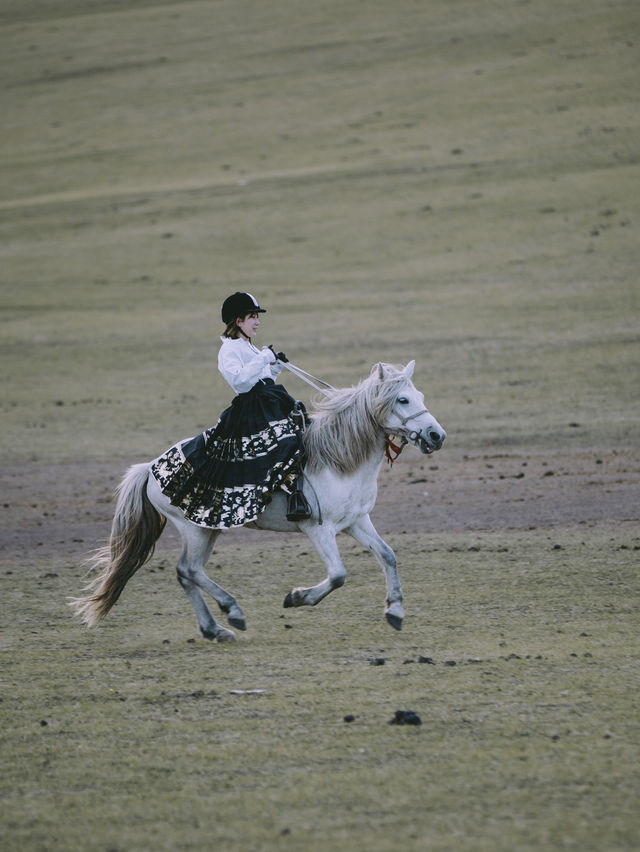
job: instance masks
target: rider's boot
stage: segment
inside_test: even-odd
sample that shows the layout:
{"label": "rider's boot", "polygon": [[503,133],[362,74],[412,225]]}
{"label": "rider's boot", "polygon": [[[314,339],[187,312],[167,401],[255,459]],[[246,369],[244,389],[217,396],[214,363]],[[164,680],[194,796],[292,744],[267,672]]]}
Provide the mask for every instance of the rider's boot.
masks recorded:
{"label": "rider's boot", "polygon": [[297,478],[292,493],[288,496],[287,507],[287,512],[286,516],[287,520],[295,522],[308,519],[312,516],[311,509],[300,487],[300,478]]}

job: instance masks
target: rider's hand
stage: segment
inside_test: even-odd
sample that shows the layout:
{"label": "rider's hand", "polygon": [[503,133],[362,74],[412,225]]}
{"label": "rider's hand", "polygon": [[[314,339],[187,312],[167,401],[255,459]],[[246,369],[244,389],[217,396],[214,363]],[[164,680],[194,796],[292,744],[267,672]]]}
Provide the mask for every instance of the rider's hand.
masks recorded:
{"label": "rider's hand", "polygon": [[284,363],[288,363],[290,361],[289,360],[285,354],[285,353],[281,351],[276,353],[272,345],[271,344],[268,348],[272,351],[276,358],[278,360]]}
{"label": "rider's hand", "polygon": [[262,357],[268,359],[264,362],[267,364],[276,362],[277,358],[276,354],[272,346],[265,346],[261,351]]}

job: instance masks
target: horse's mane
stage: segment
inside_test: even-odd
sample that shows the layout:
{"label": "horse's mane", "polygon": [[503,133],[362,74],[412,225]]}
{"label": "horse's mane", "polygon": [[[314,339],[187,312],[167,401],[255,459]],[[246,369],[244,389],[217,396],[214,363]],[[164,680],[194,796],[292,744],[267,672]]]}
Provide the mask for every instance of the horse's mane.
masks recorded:
{"label": "horse's mane", "polygon": [[368,377],[353,387],[336,389],[327,392],[326,397],[314,401],[314,408],[310,418],[310,424],[304,435],[306,458],[306,468],[311,472],[316,472],[325,466],[342,474],[354,473],[380,445],[381,425],[393,408],[402,389],[410,382],[401,369],[389,364],[375,364]]}

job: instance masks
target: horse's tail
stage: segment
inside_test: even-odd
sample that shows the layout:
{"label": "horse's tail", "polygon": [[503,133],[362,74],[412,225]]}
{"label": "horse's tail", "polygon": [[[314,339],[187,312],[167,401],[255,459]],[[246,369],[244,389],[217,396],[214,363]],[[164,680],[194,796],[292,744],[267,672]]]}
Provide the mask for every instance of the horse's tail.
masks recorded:
{"label": "horse's tail", "polygon": [[147,497],[146,489],[150,468],[149,462],[131,466],[116,490],[117,499],[109,543],[96,551],[90,563],[92,569],[100,572],[84,590],[89,593],[84,597],[73,599],[70,604],[81,619],[90,627],[95,626],[109,611],[118,599],[127,583],[134,574],[151,556],[166,523],[166,518],[158,512]]}

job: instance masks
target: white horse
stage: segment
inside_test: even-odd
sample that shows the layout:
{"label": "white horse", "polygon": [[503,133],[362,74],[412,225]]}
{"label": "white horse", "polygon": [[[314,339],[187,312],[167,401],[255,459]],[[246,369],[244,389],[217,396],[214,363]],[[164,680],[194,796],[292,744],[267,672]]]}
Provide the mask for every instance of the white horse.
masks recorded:
{"label": "white horse", "polygon": [[[264,530],[306,533],[329,571],[325,579],[313,587],[293,589],[284,599],[284,607],[313,606],[345,582],[346,574],[335,538],[342,530],[373,552],[385,572],[386,584],[385,616],[389,624],[400,631],[404,615],[402,591],[398,577],[394,552],[377,533],[369,517],[377,498],[377,476],[392,436],[415,445],[425,454],[440,449],[447,434],[424,406],[424,397],[410,381],[416,362],[412,361],[403,369],[380,363],[374,366],[369,377],[354,387],[327,391],[326,398],[317,403],[304,436],[306,456],[303,491],[312,509],[312,518],[295,523],[286,520],[286,495],[279,491],[256,521],[246,526]],[[168,518],[178,530],[183,544],[177,568],[178,579],[193,606],[203,637],[221,642],[236,640],[234,632],[216,623],[202,595],[204,591],[211,595],[234,628],[246,630],[245,616],[234,597],[210,579],[204,571],[220,530],[202,527],[186,519],[180,509],[171,504],[150,472],[152,461],[131,466],[118,487],[117,500],[109,544],[97,553],[92,567],[101,571],[85,590],[88,596],[72,600],[71,606],[88,626],[94,626],[116,602],[130,577],[149,559]]]}

